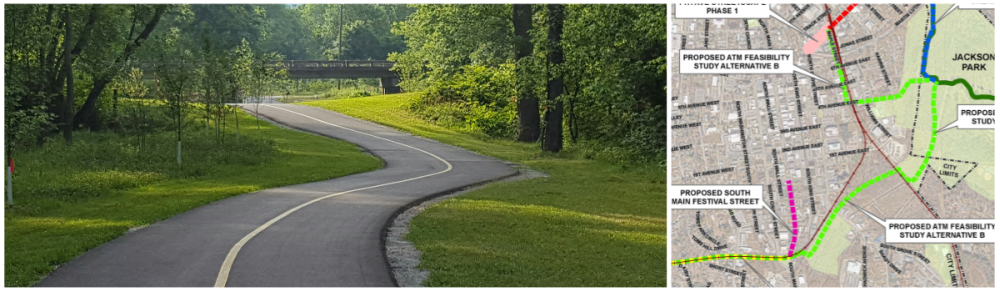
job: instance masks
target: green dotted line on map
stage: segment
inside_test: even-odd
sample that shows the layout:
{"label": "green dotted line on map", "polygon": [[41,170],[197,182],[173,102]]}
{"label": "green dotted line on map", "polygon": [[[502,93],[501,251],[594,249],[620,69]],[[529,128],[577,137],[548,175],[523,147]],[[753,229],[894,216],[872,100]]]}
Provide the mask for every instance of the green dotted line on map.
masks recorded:
{"label": "green dotted line on map", "polygon": [[[821,231],[811,249],[804,255],[810,259],[818,249],[822,241],[840,210],[845,207],[847,202],[866,188],[875,184],[898,173],[909,183],[914,183],[924,171],[929,162],[936,143],[938,120],[936,101],[938,82],[933,82],[928,78],[915,78],[907,81],[898,94],[862,99],[856,104],[865,104],[898,99],[905,95],[907,89],[913,84],[932,83],[931,97],[932,129],[932,134],[926,155],[917,170],[911,177],[907,177],[900,166],[893,169],[871,179],[856,188],[842,201],[835,207],[825,222]],[[734,254],[720,254],[672,261],[671,265],[687,264],[713,260],[738,258],[747,260],[780,261],[794,259],[802,255],[801,251],[789,256],[756,255]],[[835,45],[830,42],[839,78],[842,85],[844,101],[850,103],[845,77],[836,53]],[[832,39],[832,32],[827,29],[828,39]]]}

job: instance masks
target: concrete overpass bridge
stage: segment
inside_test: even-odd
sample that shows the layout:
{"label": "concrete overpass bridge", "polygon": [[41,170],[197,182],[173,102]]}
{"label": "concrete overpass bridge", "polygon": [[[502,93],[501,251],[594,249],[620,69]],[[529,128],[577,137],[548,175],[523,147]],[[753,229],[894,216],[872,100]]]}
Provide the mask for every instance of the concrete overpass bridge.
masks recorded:
{"label": "concrete overpass bridge", "polygon": [[[388,61],[354,61],[350,60],[332,61],[302,60],[286,60],[273,62],[279,68],[287,68],[289,73],[289,78],[296,79],[330,79],[341,78],[345,79],[366,78],[379,78],[383,94],[402,92],[398,86],[399,78],[396,73],[389,70],[396,63]],[[148,69],[149,66],[139,66],[143,69],[145,78],[153,78],[152,70]]]}
{"label": "concrete overpass bridge", "polygon": [[284,61],[277,61],[272,63],[289,69],[290,78],[390,78],[397,77],[395,73],[389,70],[396,63],[388,61],[323,61],[301,60],[288,60]]}
{"label": "concrete overpass bridge", "polygon": [[350,60],[338,61],[286,60],[274,62],[280,66],[288,69],[289,74],[289,78],[297,79],[328,78],[380,78],[380,85],[384,94],[389,93],[399,93],[400,90],[398,86],[399,80],[398,76],[393,72],[389,70],[396,63],[388,61],[350,61]]}

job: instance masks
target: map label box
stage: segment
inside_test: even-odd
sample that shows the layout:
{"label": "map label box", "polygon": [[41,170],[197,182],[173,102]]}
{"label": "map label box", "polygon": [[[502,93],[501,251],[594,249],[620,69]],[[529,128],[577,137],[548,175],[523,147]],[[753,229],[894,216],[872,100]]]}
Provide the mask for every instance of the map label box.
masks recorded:
{"label": "map label box", "polygon": [[957,120],[946,126],[937,132],[944,131],[956,127],[959,129],[995,129],[996,124],[995,119],[996,112],[995,105],[957,105]]}
{"label": "map label box", "polygon": [[668,204],[671,209],[760,209],[764,204],[762,200],[763,196],[763,185],[673,185],[668,188]]}
{"label": "map label box", "polygon": [[991,219],[889,219],[885,221],[887,243],[996,243],[997,236],[995,225],[995,220]]}
{"label": "map label box", "polygon": [[701,18],[746,18],[751,19],[770,18],[772,13],[768,4],[760,3],[731,3],[727,4],[721,3],[713,3],[709,4],[703,3],[684,3],[675,5],[676,18],[680,19]]}
{"label": "map label box", "polygon": [[679,74],[790,74],[797,72],[824,82],[829,82],[809,72],[794,65],[794,57],[793,50],[680,50],[679,60],[680,64],[679,69]]}

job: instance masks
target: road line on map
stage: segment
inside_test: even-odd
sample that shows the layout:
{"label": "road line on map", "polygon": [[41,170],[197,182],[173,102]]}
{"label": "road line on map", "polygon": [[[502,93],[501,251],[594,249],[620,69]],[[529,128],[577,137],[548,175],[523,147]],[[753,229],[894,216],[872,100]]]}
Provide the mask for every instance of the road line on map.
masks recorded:
{"label": "road line on map", "polygon": [[[923,162],[919,168],[920,170],[915,172],[912,178],[907,178],[901,169],[892,164],[867,132],[861,123],[854,108],[855,115],[861,128],[867,145],[867,140],[872,140],[876,148],[887,162],[892,166],[893,170],[876,177],[862,185],[861,190],[872,184],[897,173],[903,178],[906,184],[933,216],[937,217],[924,200],[913,189],[909,182],[915,182],[920,175],[921,171],[925,168],[929,161],[936,138],[936,133],[932,134],[931,144]],[[911,79],[903,88],[896,98],[891,99],[887,96],[865,99],[864,103],[859,100],[859,104],[870,103],[895,99],[900,98],[912,82],[924,83],[928,82],[932,83],[932,128],[936,128],[937,121],[936,114],[936,90],[939,83],[936,76],[926,74],[925,68],[930,39],[933,35],[936,28],[934,24],[934,4],[931,4],[931,10],[932,28],[931,33],[928,34],[928,38],[925,42],[925,50],[922,62],[922,75],[926,78],[922,78]],[[698,262],[710,260],[736,258],[756,260],[784,260],[793,259],[801,255],[801,251],[798,253],[791,254],[788,256],[771,256],[749,255],[738,255],[732,254],[708,256],[674,261],[671,265],[684,264],[691,262]],[[835,208],[833,213],[828,212],[828,218],[825,226],[821,225],[823,230],[816,242],[811,251],[807,253],[807,257],[811,257],[818,248],[826,231],[841,208],[858,192],[858,187],[850,195]],[[835,32],[832,28],[836,26],[842,19],[856,4],[852,4],[836,21],[831,21],[829,34],[833,41],[831,44],[835,62],[840,59],[840,54],[836,38]],[[842,71],[842,67],[837,71],[844,90],[845,102],[850,103],[851,101],[849,89],[846,83],[846,73]],[[964,288],[964,276],[961,272],[961,267],[955,265]],[[955,245],[951,244],[956,262],[959,261]],[[957,85],[957,81],[952,81],[948,86]],[[966,82],[966,88],[971,89]],[[974,93],[970,90],[970,97]],[[865,158],[863,153],[862,160]],[[972,98],[976,100],[981,98]],[[860,166],[861,162],[859,162],[858,167]],[[853,172],[851,177],[853,178]]]}
{"label": "road line on map", "polygon": [[[874,141],[875,141],[865,130],[859,119],[855,109],[855,115],[857,119],[858,123],[862,130],[863,136],[872,141],[877,150],[887,163],[889,163],[891,167],[896,168],[896,167],[888,158],[885,154],[880,148]],[[933,211],[932,211],[930,207],[916,191],[911,184],[907,183],[905,184],[931,214],[934,218],[938,218],[937,214]],[[839,47],[839,43],[837,39],[835,32],[833,35],[834,39],[834,45],[839,48],[836,50],[838,57],[840,54]],[[952,244],[952,249],[955,254],[956,262],[958,259],[957,249],[954,244]],[[961,271],[961,267],[958,267],[960,277],[963,277]],[[900,175],[906,182],[906,179],[900,171]],[[963,278],[963,287],[965,287]],[[828,14],[828,20],[830,17]]]}
{"label": "road line on map", "polygon": [[743,260],[744,262],[762,281],[763,282],[769,287],[773,288],[774,286],[769,283],[763,276],[763,275],[758,272],[749,262],[744,259]]}

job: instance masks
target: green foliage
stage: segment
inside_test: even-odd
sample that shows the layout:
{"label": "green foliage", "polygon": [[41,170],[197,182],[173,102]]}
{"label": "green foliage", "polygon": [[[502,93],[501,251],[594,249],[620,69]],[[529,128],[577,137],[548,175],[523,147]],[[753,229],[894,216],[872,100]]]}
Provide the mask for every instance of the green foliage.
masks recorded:
{"label": "green foliage", "polygon": [[618,153],[613,156],[623,160],[638,159],[660,162],[666,160],[666,46],[666,5],[569,5],[565,24],[563,44],[567,62],[563,68],[559,68],[567,81],[566,99],[569,128],[577,140],[595,141],[587,146],[597,153]]}
{"label": "green foliage", "polygon": [[48,112],[45,105],[34,105],[31,107],[22,107],[21,104],[27,104],[21,99],[31,99],[33,94],[35,99],[44,99],[45,97],[36,92],[29,92],[22,84],[11,79],[19,78],[16,77],[8,74],[4,87],[5,92],[4,102],[5,110],[4,127],[5,143],[4,147],[8,154],[14,150],[27,148],[35,144],[41,133],[54,129],[53,119],[54,115]]}
{"label": "green foliage", "polygon": [[240,46],[244,40],[257,44],[267,30],[265,23],[268,16],[262,6],[250,4],[190,4],[179,6],[174,15],[163,26],[164,31],[179,29],[177,33],[194,40],[210,39],[216,48],[223,50],[231,50]]}
{"label": "green foliage", "polygon": [[[349,4],[337,5],[315,4],[306,4],[296,8],[301,14],[304,28],[311,31],[318,45],[317,51],[312,55],[332,60],[385,60],[390,53],[403,51],[406,47],[402,37],[391,33],[391,26],[396,22],[404,20],[414,10],[405,5],[395,4]],[[341,15],[343,24],[341,29]]]}
{"label": "green foliage", "polygon": [[[219,142],[210,135],[204,135],[196,127],[186,128],[183,157],[184,168],[178,168],[174,156],[176,152],[173,132],[151,133],[147,149],[135,147],[135,138],[104,133],[77,132],[74,144],[54,143],[20,152],[13,181],[15,204],[6,208],[4,214],[5,249],[4,276],[5,286],[32,286],[54,269],[87,251],[122,235],[131,229],[148,225],[220,199],[269,188],[328,179],[377,169],[381,164],[378,159],[359,151],[355,145],[338,140],[286,129],[265,123],[260,138],[255,135]],[[255,118],[244,113],[228,116],[232,124],[237,117],[244,123],[251,123]],[[232,137],[235,129],[229,128],[222,135]]]}
{"label": "green foliage", "polygon": [[[263,71],[267,62],[288,59],[350,58],[383,60],[389,53],[405,50],[404,37],[390,33],[392,24],[405,19],[415,9],[402,5],[344,5],[343,32],[340,36],[340,7],[336,5],[235,4],[123,5],[90,4],[80,5],[34,4],[5,6],[5,105],[10,117],[4,122],[8,125],[7,150],[15,144],[27,147],[56,133],[56,125],[67,120],[67,114],[78,125],[85,125],[96,131],[107,129],[118,130],[141,120],[140,109],[119,111],[114,92],[133,67],[159,79],[146,94],[129,93],[127,98],[156,98],[173,102],[175,125],[190,122],[182,104],[196,101],[203,104],[204,111],[196,117],[208,120],[215,114],[226,112],[225,102],[239,102],[240,92],[252,97],[292,91],[282,72],[272,75]],[[72,16],[73,41],[71,45],[75,96],[65,102],[63,57],[65,27],[61,22],[64,11]],[[379,91],[365,87],[326,93],[332,88],[327,81],[312,89],[314,93],[342,97],[371,95]],[[344,47],[343,56],[337,56],[333,48]],[[73,104],[76,108],[66,109],[63,104]]]}
{"label": "green foliage", "polygon": [[332,82],[316,81],[314,82],[307,83],[307,87],[309,91],[314,92],[314,93],[327,91],[337,86]]}
{"label": "green foliage", "polygon": [[370,92],[366,91],[357,91],[353,93],[348,96],[352,98],[359,97],[363,97],[370,96],[374,95]]}
{"label": "green foliage", "polygon": [[[12,141],[23,146],[28,145],[27,140],[45,141],[37,138],[54,134],[55,126],[52,122],[58,120],[62,123],[73,120],[76,109],[67,107],[83,105],[86,99],[92,107],[95,100],[89,96],[99,96],[106,82],[117,75],[124,64],[129,60],[133,51],[140,46],[144,38],[142,31],[147,27],[154,27],[163,11],[172,7],[165,5],[104,5],[100,4],[76,5],[5,5],[5,67],[6,85],[10,85],[5,92],[6,111],[19,121],[10,128],[15,133]],[[74,86],[75,96],[66,99],[66,59],[64,54],[67,47],[71,49],[69,54],[74,80],[81,81]],[[70,42],[66,42],[66,27],[74,31]],[[73,18],[69,24],[64,23],[67,12]]]}
{"label": "green foliage", "polygon": [[280,65],[270,63],[279,60],[283,57],[274,52],[266,53],[253,50],[249,43],[244,40],[242,45],[236,49],[236,62],[231,69],[236,77],[237,83],[240,87],[244,89],[245,96],[250,97],[254,102],[259,103],[262,97],[275,93],[288,85],[288,73],[287,69],[280,69]]}
{"label": "green foliage", "polygon": [[417,100],[410,107],[424,118],[442,126],[483,133],[493,137],[512,138],[517,134],[516,105],[513,101],[514,95],[514,69],[512,64],[506,63],[498,67],[474,66],[468,65],[462,67],[462,72],[449,79],[436,83]]}
{"label": "green foliage", "polygon": [[587,159],[576,148],[556,154],[540,153],[535,145],[455,130],[433,124],[412,113],[408,106],[421,97],[419,92],[362,98],[312,101],[303,104],[332,110],[493,157],[525,165],[551,176],[515,182],[493,184],[434,205],[421,213],[412,222],[408,238],[423,253],[419,268],[431,271],[425,285],[434,286],[666,286],[666,257],[666,170],[653,164],[633,163],[629,167]]}
{"label": "green foliage", "polygon": [[[207,175],[209,170],[220,164],[247,166],[268,164],[277,152],[274,141],[249,138],[240,140],[238,144],[232,140],[220,144],[195,132],[190,133],[184,147],[185,157],[197,157],[201,159],[187,162],[183,168],[177,168],[175,158],[176,151],[173,133],[159,132],[151,135],[146,149],[140,149],[128,138],[123,139],[111,133],[79,132],[75,143],[71,146],[61,143],[47,143],[44,147],[33,150],[19,158],[19,171],[24,173],[16,177],[18,187],[17,192],[19,205],[36,199],[51,198],[62,200],[78,200],[100,195],[112,190],[133,188],[172,178],[197,178]],[[72,161],[73,167],[66,167],[66,161]]]}
{"label": "green foliage", "polygon": [[[360,78],[358,79],[326,80],[311,80],[295,79],[289,80],[289,94],[298,98],[306,98],[310,99],[323,98],[348,98],[369,96],[381,94],[380,82],[378,78]],[[338,89],[338,81],[340,85],[340,89]]]}
{"label": "green foliage", "polygon": [[[491,136],[514,137],[516,117],[507,121],[509,108],[499,100],[509,100],[520,90],[534,91],[534,96],[545,97],[547,80],[561,75],[565,81],[564,93],[559,97],[564,105],[564,125],[545,125],[563,127],[569,147],[582,147],[594,157],[624,163],[635,161],[666,161],[666,5],[575,5],[567,5],[561,44],[566,62],[558,66],[546,65],[548,11],[536,5],[530,34],[535,54],[520,61],[515,60],[511,5],[411,5],[417,9],[407,20],[394,26],[393,32],[406,37],[408,49],[402,53],[390,55],[390,60],[398,62],[393,69],[404,78],[400,84],[406,91],[426,91],[413,109],[426,119],[451,127],[489,131]],[[489,71],[518,72],[519,82],[498,82],[468,70],[469,66]],[[473,121],[487,120],[510,126],[498,132],[495,127],[471,126]],[[540,108],[544,110],[551,103],[540,97]],[[466,83],[482,83],[484,87],[471,86]]]}
{"label": "green foliage", "polygon": [[478,4],[474,5],[460,4],[416,4],[411,6],[417,10],[404,21],[395,23],[391,32],[406,37],[407,51],[400,53],[390,54],[388,60],[397,62],[393,69],[403,77],[400,86],[407,91],[421,91],[438,80],[460,73],[464,65],[498,66],[513,58],[513,27],[511,23],[512,9],[508,4]]}
{"label": "green foliage", "polygon": [[261,42],[258,48],[264,52],[276,52],[288,60],[313,60],[319,57],[312,54],[319,49],[319,44],[306,24],[302,10],[297,8],[290,8],[285,4],[265,4],[260,6],[265,10],[264,30],[261,35]]}
{"label": "green foliage", "polygon": [[149,89],[142,80],[143,72],[141,69],[133,67],[129,70],[127,74],[121,76],[113,83],[112,88],[119,91],[123,95],[129,98],[139,98],[147,96]]}

